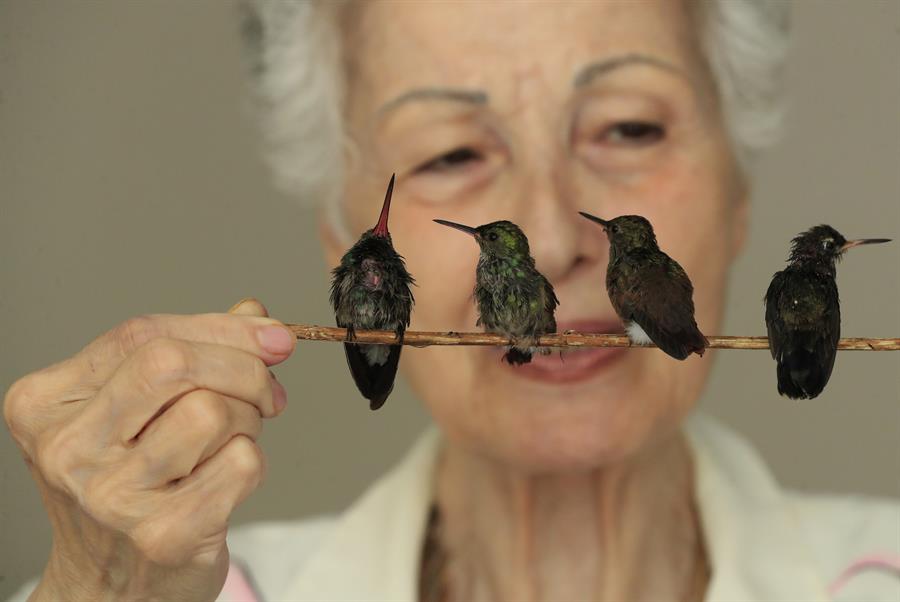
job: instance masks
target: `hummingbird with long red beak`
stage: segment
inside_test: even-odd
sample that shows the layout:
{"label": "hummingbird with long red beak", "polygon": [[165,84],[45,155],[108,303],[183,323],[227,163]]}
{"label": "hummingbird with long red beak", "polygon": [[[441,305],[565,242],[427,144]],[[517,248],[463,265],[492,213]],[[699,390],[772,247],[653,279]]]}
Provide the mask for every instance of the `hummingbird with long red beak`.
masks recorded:
{"label": "hummingbird with long red beak", "polygon": [[819,395],[824,389],[833,371],[840,334],[840,309],[838,289],[836,283],[836,264],[847,250],[862,245],[890,242],[884,238],[847,240],[835,229],[827,225],[818,225],[800,234],[793,239],[787,268],[775,274],[765,295],[766,310],[765,315],[771,354],[777,363],[777,384],[779,394],[792,399],[811,399]]}
{"label": "hummingbird with long red beak", "polygon": [[555,310],[559,302],[549,281],[536,269],[526,236],[518,226],[508,221],[499,221],[473,227],[435,218],[436,223],[459,230],[473,237],[481,249],[476,269],[476,281],[474,296],[479,314],[476,325],[482,325],[487,332],[499,333],[512,339],[512,343],[503,358],[511,365],[531,363],[533,353],[550,354],[550,348],[536,346],[540,335],[556,332]]}
{"label": "hummingbird with long red beak", "polygon": [[414,298],[410,287],[415,282],[407,270],[403,258],[394,249],[388,227],[388,218],[395,179],[392,175],[376,227],[365,231],[358,241],[344,254],[338,267],[334,269],[330,297],[338,326],[348,329],[344,349],[349,369],[361,394],[370,401],[370,408],[375,411],[382,406],[392,390],[402,348],[401,344],[382,345],[354,343],[356,329],[393,330],[401,343],[406,329],[409,325]]}
{"label": "hummingbird with long red beak", "polygon": [[626,215],[607,220],[580,211],[583,217],[602,226],[609,239],[610,251],[606,277],[607,290],[614,309],[623,322],[630,340],[636,344],[654,343],[663,351],[675,359],[684,360],[692,353],[702,356],[709,343],[696,324],[692,297],[693,286],[686,272],[678,263],[659,248],[652,226],[646,218],[636,215]]}

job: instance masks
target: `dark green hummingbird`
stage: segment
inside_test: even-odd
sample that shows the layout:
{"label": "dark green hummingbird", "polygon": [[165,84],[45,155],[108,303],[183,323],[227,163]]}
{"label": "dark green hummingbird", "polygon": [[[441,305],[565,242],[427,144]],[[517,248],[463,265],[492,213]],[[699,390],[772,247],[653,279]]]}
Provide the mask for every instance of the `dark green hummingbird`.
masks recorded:
{"label": "dark green hummingbird", "polygon": [[840,314],[839,297],[836,281],[836,263],[848,249],[861,245],[889,242],[889,239],[862,239],[848,241],[835,229],[827,225],[818,225],[800,234],[793,239],[787,268],[775,274],[765,296],[766,311],[765,316],[771,353],[777,364],[778,393],[792,399],[811,399],[819,395],[827,384],[834,366],[840,334]]}
{"label": "dark green hummingbird", "polygon": [[[401,342],[408,326],[414,299],[410,287],[415,281],[406,269],[403,258],[394,250],[388,227],[388,218],[394,181],[392,175],[376,227],[365,231],[360,238],[344,255],[339,266],[334,269],[330,297],[338,326],[347,328],[347,341],[355,340],[355,329],[370,329],[393,330]],[[402,345],[370,345],[345,342],[344,347],[348,365],[358,389],[370,402],[370,408],[375,411],[382,406],[392,390],[401,351]]]}
{"label": "dark green hummingbird", "polygon": [[610,252],[606,278],[607,291],[614,309],[624,323],[626,332],[634,344],[653,343],[674,359],[684,360],[692,353],[703,355],[708,342],[697,326],[694,316],[693,289],[691,281],[682,267],[659,248],[652,226],[646,218],[636,215],[627,215],[605,220],[581,211],[583,217],[602,226],[610,241]]}
{"label": "dark green hummingbird", "polygon": [[549,355],[550,349],[536,347],[538,336],[556,332],[555,310],[559,303],[551,284],[535,267],[526,236],[518,226],[508,221],[497,221],[474,228],[445,220],[435,219],[437,223],[457,229],[473,236],[480,248],[480,255],[476,270],[476,282],[474,293],[479,315],[476,325],[483,325],[486,331],[501,334],[511,338],[515,344],[509,347],[503,358],[512,366],[530,363],[534,351]]}

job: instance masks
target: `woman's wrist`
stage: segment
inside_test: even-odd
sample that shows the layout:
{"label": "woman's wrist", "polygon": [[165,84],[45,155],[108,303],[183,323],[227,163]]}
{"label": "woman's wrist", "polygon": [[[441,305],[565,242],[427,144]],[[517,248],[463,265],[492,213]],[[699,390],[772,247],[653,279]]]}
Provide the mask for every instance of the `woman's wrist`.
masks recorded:
{"label": "woman's wrist", "polygon": [[55,550],[51,554],[42,576],[36,588],[28,598],[29,602],[56,601],[62,600],[73,601],[111,601],[119,598],[111,587],[109,580],[104,578],[95,567],[87,567],[77,566]]}

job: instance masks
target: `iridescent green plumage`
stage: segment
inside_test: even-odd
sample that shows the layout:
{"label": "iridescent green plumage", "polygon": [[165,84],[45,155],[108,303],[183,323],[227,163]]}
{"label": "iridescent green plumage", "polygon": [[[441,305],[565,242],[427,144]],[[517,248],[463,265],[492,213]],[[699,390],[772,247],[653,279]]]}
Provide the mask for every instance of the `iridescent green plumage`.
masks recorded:
{"label": "iridescent green plumage", "polygon": [[[476,270],[476,283],[474,294],[479,313],[477,324],[483,326],[486,331],[498,333],[513,338],[517,344],[510,347],[505,357],[508,363],[516,365],[530,362],[539,336],[556,332],[555,309],[559,303],[551,284],[535,267],[526,236],[516,225],[508,221],[498,221],[474,228],[442,220],[433,220],[439,223],[473,235],[481,250]],[[546,354],[551,350],[539,347],[539,353]]]}

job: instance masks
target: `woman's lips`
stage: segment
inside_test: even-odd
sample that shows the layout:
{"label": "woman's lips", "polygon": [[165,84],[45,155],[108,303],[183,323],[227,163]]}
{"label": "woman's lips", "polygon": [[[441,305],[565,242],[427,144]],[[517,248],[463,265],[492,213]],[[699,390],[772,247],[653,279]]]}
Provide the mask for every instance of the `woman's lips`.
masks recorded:
{"label": "woman's lips", "polygon": [[[503,366],[514,374],[532,380],[537,380],[549,383],[570,383],[587,380],[613,364],[624,356],[627,348],[580,348],[582,349],[563,350],[562,358],[558,349],[553,349],[550,355],[534,354],[531,363],[519,366],[511,366],[504,362]],[[624,331],[621,322],[606,320],[602,321],[576,321],[558,324],[558,332],[562,333],[570,331],[611,334],[619,334]],[[502,348],[498,348],[502,352],[506,351]]]}

